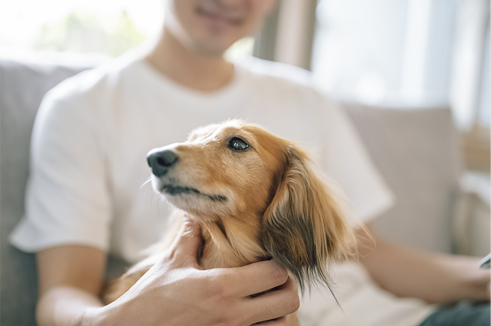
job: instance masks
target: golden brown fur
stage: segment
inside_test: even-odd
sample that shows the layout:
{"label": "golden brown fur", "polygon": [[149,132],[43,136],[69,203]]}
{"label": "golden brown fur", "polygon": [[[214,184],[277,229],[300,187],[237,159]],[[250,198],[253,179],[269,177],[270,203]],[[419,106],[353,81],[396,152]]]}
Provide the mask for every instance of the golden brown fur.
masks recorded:
{"label": "golden brown fur", "polygon": [[[163,177],[153,177],[154,188],[176,207],[176,231],[180,225],[180,218],[186,213],[192,215],[202,228],[204,243],[203,252],[198,263],[205,269],[221,267],[236,267],[271,258],[288,268],[302,288],[319,281],[328,285],[328,262],[343,259],[352,252],[354,241],[353,230],[345,218],[340,196],[332,186],[328,186],[321,173],[315,170],[306,152],[292,142],[276,137],[258,126],[235,120],[196,129],[185,142],[168,146],[158,150],[172,150],[179,158],[178,163]],[[177,233],[172,231],[168,238],[154,247],[154,254],[136,265],[111,286],[105,296],[106,302],[112,302],[125,292],[153,265]],[[229,148],[231,140],[238,138],[251,145],[246,151],[235,151]],[[171,184],[175,187],[191,187],[194,192],[173,193],[166,188],[166,184]]]}

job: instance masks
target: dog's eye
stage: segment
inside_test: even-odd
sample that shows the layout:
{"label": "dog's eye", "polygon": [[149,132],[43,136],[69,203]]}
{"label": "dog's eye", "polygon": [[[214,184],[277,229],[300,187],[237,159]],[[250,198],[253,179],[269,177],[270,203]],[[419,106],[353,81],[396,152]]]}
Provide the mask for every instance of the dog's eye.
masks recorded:
{"label": "dog's eye", "polygon": [[239,138],[233,137],[228,144],[228,148],[235,151],[243,151],[247,149],[250,145],[246,143],[246,142]]}

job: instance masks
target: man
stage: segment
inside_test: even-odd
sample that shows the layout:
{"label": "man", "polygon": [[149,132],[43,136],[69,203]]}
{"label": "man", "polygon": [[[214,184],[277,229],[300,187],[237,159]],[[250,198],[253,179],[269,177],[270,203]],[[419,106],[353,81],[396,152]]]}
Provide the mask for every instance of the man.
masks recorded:
{"label": "man", "polygon": [[[134,262],[140,251],[157,240],[165,226],[168,207],[154,200],[148,187],[139,188],[149,175],[144,156],[152,148],[183,141],[193,128],[229,118],[243,118],[262,125],[282,137],[303,142],[319,150],[319,163],[341,186],[348,196],[358,217],[367,221],[391,205],[392,197],[370,162],[346,119],[316,91],[305,82],[305,73],[292,68],[260,62],[243,65],[230,63],[223,59],[223,52],[236,41],[255,32],[275,5],[275,0],[168,0],[165,23],[158,43],[144,57],[126,56],[109,65],[79,75],[63,83],[48,94],[42,103],[33,133],[31,174],[26,205],[26,215],[12,235],[12,242],[23,250],[37,253],[40,287],[37,318],[40,325],[216,325],[287,325],[289,314],[298,309],[299,301],[296,289],[285,270],[270,260],[232,269],[200,270],[195,258],[200,238],[199,226],[190,219],[184,225],[170,252],[122,297],[104,308],[98,298],[102,283],[107,251]],[[477,272],[474,259],[431,256],[412,252],[378,240],[370,255],[362,254],[362,262],[376,282],[396,295],[417,297],[432,302],[445,302],[461,298],[487,299],[489,286],[489,274]],[[394,307],[403,307],[406,314],[399,322],[410,324],[420,324],[435,308],[419,301],[401,302],[394,298]],[[385,306],[374,314],[385,317]],[[273,289],[265,294],[250,296]]]}

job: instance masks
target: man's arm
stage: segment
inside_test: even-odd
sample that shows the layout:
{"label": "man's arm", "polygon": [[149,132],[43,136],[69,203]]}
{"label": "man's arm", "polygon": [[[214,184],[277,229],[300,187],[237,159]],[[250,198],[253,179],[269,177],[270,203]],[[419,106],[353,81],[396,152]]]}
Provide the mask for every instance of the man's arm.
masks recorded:
{"label": "man's arm", "polygon": [[85,246],[71,245],[55,247],[41,251],[37,255],[40,294],[38,302],[36,316],[39,326],[50,325],[61,325],[66,326],[81,325],[83,317],[87,309],[101,307],[103,303],[97,298],[102,285],[106,259],[106,254],[101,250]]}
{"label": "man's arm", "polygon": [[369,227],[373,238],[373,242],[360,232],[359,237],[359,260],[366,267],[374,281],[384,289],[400,297],[416,297],[431,303],[443,303],[465,298],[477,300],[489,300],[490,292],[490,275],[489,270],[480,270],[478,258],[424,252],[406,248],[384,240],[379,237],[373,229]]}
{"label": "man's arm", "polygon": [[[62,246],[38,252],[38,259],[40,286],[40,297],[37,309],[37,318],[39,325],[83,326],[102,325],[219,325],[249,325],[269,320],[268,325],[287,325],[289,315],[298,309],[299,305],[298,291],[285,270],[272,261],[264,261],[238,268],[200,270],[196,257],[201,240],[200,229],[198,223],[186,220],[172,247],[127,293],[111,304],[103,306],[98,297],[102,282],[105,265],[105,254],[100,250],[82,246]],[[252,294],[265,293],[251,298]]]}

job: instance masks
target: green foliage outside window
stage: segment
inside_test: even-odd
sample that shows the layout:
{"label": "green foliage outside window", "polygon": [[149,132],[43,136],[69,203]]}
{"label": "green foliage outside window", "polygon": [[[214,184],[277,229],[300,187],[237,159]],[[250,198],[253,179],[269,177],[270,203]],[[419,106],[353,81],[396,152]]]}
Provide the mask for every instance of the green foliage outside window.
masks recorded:
{"label": "green foliage outside window", "polygon": [[74,11],[68,14],[64,19],[54,23],[42,26],[40,33],[32,47],[36,50],[45,50],[79,52],[91,52],[102,53],[112,57],[117,57],[130,49],[138,46],[145,40],[146,36],[139,32],[135,26],[134,22],[125,10],[121,10],[112,20],[97,14],[79,11]]}

